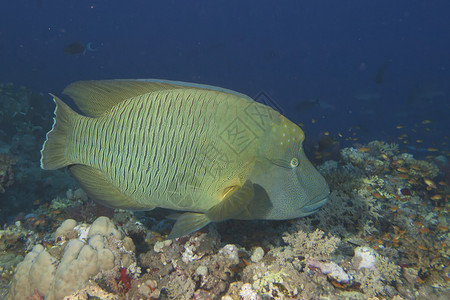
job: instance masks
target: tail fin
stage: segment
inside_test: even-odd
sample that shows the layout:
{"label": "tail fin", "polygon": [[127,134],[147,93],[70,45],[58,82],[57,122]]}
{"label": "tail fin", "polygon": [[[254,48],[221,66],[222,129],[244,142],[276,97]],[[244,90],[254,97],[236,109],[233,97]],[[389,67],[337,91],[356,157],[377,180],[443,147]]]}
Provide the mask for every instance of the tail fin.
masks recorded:
{"label": "tail fin", "polygon": [[51,170],[57,169],[72,164],[69,160],[65,158],[66,137],[70,129],[70,119],[74,117],[77,114],[73,110],[55,95],[49,94],[52,96],[56,106],[54,113],[55,115],[52,129],[47,133],[45,141],[41,150],[41,158],[40,165],[42,169]]}

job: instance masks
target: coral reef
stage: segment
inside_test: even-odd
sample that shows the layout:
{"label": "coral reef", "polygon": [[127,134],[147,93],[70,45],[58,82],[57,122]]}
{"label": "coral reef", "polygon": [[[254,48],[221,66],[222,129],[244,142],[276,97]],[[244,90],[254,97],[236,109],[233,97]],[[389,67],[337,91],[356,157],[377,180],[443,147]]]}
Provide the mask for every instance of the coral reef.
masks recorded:
{"label": "coral reef", "polygon": [[24,87],[18,87],[10,83],[0,85],[0,189],[2,200],[0,204],[0,224],[10,222],[9,217],[25,212],[25,214],[33,209],[33,203],[39,200],[47,202],[65,191],[69,185],[75,186],[75,182],[64,172],[45,172],[39,168],[40,151],[46,130],[51,127],[53,109],[50,104],[48,96],[40,93],[35,93]]}
{"label": "coral reef", "polygon": [[89,278],[93,277],[100,273],[114,274],[121,266],[127,267],[131,265],[134,260],[134,245],[131,239],[125,236],[121,231],[117,230],[114,224],[107,217],[100,217],[85,230],[86,236],[82,235],[74,220],[67,220],[56,230],[55,244],[48,249],[42,245],[38,244],[33,249],[16,268],[11,284],[10,292],[6,299],[27,299],[37,290],[39,294],[47,299],[62,299],[78,289],[82,289],[88,282]]}
{"label": "coral reef", "polygon": [[[21,262],[26,252],[32,248],[35,242],[39,240],[39,236],[35,233],[23,227],[21,221],[16,221],[15,223],[8,226],[4,229],[0,231],[0,290],[2,285],[8,285],[12,278],[17,264]],[[3,299],[4,297],[0,291],[0,298]]]}
{"label": "coral reef", "polygon": [[0,193],[4,193],[6,188],[10,186],[14,183],[14,178],[13,165],[15,165],[17,161],[17,157],[3,153],[0,153]]}
{"label": "coral reef", "polygon": [[388,283],[399,279],[400,267],[393,264],[387,259],[376,253],[373,249],[366,247],[359,247],[355,249],[355,253],[352,261],[352,266],[356,271],[349,274],[353,275],[355,282],[359,283],[361,290],[368,295],[385,294],[385,289]]}
{"label": "coral reef", "polygon": [[306,233],[300,230],[293,234],[285,234],[283,240],[291,246],[293,251],[296,256],[302,256],[308,259],[310,258],[315,259],[324,259],[329,258],[330,254],[335,251],[340,241],[340,239],[334,236],[324,237],[325,233],[319,229],[317,229],[311,233]]}
{"label": "coral reef", "polygon": [[[57,191],[34,194],[30,199],[33,210],[15,215],[0,233],[0,299],[113,299],[344,299],[384,298],[389,299],[447,299],[450,295],[448,284],[450,276],[450,243],[448,214],[450,191],[447,181],[448,160],[444,157],[417,159],[410,154],[400,153],[398,145],[375,141],[365,145],[357,145],[343,149],[339,160],[325,162],[317,168],[327,179],[332,191],[327,204],[312,216],[286,221],[228,221],[215,224],[182,238],[165,240],[174,222],[164,218],[172,212],[157,210],[145,213],[106,209],[95,203],[71,181],[58,181],[59,174],[49,177],[41,174],[34,177],[43,190]],[[14,170],[16,183],[26,179],[25,170],[31,159],[19,157]],[[3,195],[7,195],[17,184],[8,187]],[[53,189],[54,182],[62,186]]]}

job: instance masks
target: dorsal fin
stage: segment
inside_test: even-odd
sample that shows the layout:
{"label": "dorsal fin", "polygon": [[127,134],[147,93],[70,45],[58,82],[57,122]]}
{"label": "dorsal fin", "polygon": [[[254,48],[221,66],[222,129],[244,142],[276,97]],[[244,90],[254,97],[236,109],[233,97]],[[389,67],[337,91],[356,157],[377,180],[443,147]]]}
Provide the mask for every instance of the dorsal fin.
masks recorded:
{"label": "dorsal fin", "polygon": [[251,98],[243,94],[230,90],[218,87],[200,84],[154,79],[124,79],[122,80],[79,81],[72,83],[64,89],[63,94],[70,96],[83,113],[90,117],[98,117],[115,105],[127,99],[140,95],[162,90],[181,89],[205,89],[228,93],[251,100]]}
{"label": "dorsal fin", "polygon": [[176,89],[175,85],[160,83],[151,83],[129,80],[102,80],[100,81],[80,81],[72,83],[64,89],[63,94],[70,96],[83,113],[90,117],[98,117],[115,105],[127,99],[143,94],[159,90],[170,89]]}

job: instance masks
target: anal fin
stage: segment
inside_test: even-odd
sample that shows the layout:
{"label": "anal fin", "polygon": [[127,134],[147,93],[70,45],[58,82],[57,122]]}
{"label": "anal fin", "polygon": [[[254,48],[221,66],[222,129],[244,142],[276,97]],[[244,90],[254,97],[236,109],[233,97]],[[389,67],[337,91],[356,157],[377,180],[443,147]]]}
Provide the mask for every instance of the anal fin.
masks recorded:
{"label": "anal fin", "polygon": [[152,210],[154,207],[141,204],[129,198],[109,182],[103,173],[99,169],[84,165],[77,164],[69,167],[69,169],[84,191],[89,195],[102,204],[109,207],[136,210]]}
{"label": "anal fin", "polygon": [[202,213],[197,213],[187,212],[178,217],[176,222],[174,226],[167,239],[172,239],[180,237],[186,235],[202,228],[207,225],[210,221],[206,215]]}

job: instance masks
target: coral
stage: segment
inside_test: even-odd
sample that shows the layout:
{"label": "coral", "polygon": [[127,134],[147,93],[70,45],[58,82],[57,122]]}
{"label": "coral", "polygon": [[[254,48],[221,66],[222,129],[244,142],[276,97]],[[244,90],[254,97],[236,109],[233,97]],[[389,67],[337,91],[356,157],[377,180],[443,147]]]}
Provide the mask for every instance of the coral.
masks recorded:
{"label": "coral", "polygon": [[420,175],[425,178],[433,178],[437,176],[439,172],[439,168],[437,167],[435,163],[426,161],[424,160],[413,160],[415,161],[411,161],[410,165],[417,165],[419,170],[410,169],[412,170],[410,171],[414,173],[413,176],[418,170],[420,173],[416,175]]}
{"label": "coral", "polygon": [[320,269],[323,275],[324,274],[329,276],[333,279],[340,283],[346,283],[350,282],[351,278],[343,269],[343,268],[333,262],[326,262],[314,260],[309,259],[311,260],[307,260],[307,263],[310,268],[312,267]]}
{"label": "coral", "polygon": [[236,246],[231,244],[228,244],[223,247],[223,248],[219,250],[219,255],[220,255],[233,264],[238,264],[239,262],[239,257],[238,250]]}
{"label": "coral", "polygon": [[184,274],[179,272],[175,272],[170,275],[170,283],[167,288],[168,294],[170,299],[191,299],[195,291],[195,282]]}
{"label": "coral", "polygon": [[351,233],[357,232],[359,227],[362,227],[367,218],[367,208],[365,204],[354,191],[349,194],[336,190],[329,195],[327,204],[324,206],[317,212],[309,217],[300,219],[294,223],[295,227],[304,231],[312,231],[316,228],[320,228],[334,235],[341,236],[345,236]]}
{"label": "coral", "polygon": [[76,189],[77,190],[69,189],[67,190],[66,195],[67,199],[68,199],[73,202],[74,201],[86,202],[88,199],[88,197],[86,193],[80,188]]}
{"label": "coral", "polygon": [[369,270],[365,269],[363,269],[354,276],[356,283],[357,281],[360,285],[360,289],[366,294],[370,296],[374,296],[378,294],[382,293],[386,285],[382,282],[378,272],[373,272]]}
{"label": "coral", "polygon": [[348,148],[345,148],[341,150],[341,157],[344,161],[349,162],[350,162],[354,165],[359,167],[362,168],[364,167],[365,161],[370,155],[368,153],[359,151],[356,149],[352,147]]}
{"label": "coral", "polygon": [[196,269],[195,273],[200,276],[206,276],[208,273],[208,267],[206,266],[200,266]]}
{"label": "coral", "polygon": [[157,241],[154,246],[154,251],[158,253],[164,252],[163,251],[164,247],[167,247],[171,245],[172,244],[172,240],[166,240],[162,241]]}
{"label": "coral", "polygon": [[159,297],[160,295],[160,291],[161,290],[157,289],[157,282],[154,280],[147,280],[144,282],[138,288],[138,293],[148,299],[155,299]]}
{"label": "coral", "polygon": [[[69,188],[66,192],[66,197],[58,197],[52,200],[52,208],[55,209],[59,210],[66,209],[72,207],[77,207],[77,209],[82,205],[88,201],[88,199],[87,195],[81,188],[74,190]],[[80,215],[83,212],[79,212]]]}
{"label": "coral", "polygon": [[355,253],[353,258],[352,261],[353,266],[358,270],[363,269],[375,270],[377,259],[376,252],[372,249],[368,247],[357,247],[354,251]]}
{"label": "coral", "polygon": [[366,177],[367,178],[362,178],[363,185],[365,186],[369,186],[373,188],[378,188],[382,189],[384,186],[384,180],[375,175],[374,176]]}
{"label": "coral", "polygon": [[382,153],[388,156],[393,156],[399,153],[399,145],[395,143],[386,143],[382,141],[378,141],[376,140],[368,143],[368,147],[377,152]]}
{"label": "coral", "polygon": [[[91,223],[99,213],[98,207],[70,182],[39,186],[42,191],[51,190],[53,194],[43,193],[32,198],[35,203],[31,212],[17,216],[13,224],[0,231],[0,246],[5,252],[0,254],[0,299],[52,299],[58,276],[60,284],[58,291],[69,299],[346,299],[365,299],[372,297],[392,299],[436,298],[445,294],[450,270],[448,263],[450,239],[448,233],[448,182],[444,182],[442,168],[437,177],[433,178],[437,171],[430,157],[421,162],[409,154],[397,154],[396,145],[373,141],[368,146],[360,145],[344,149],[340,161],[329,161],[318,167],[328,181],[331,191],[328,203],[312,216],[286,221],[229,221],[215,224],[182,238],[164,241],[172,223],[163,219],[168,212],[157,211],[142,213],[119,210],[114,211],[113,223],[121,225],[119,230],[106,219],[100,218],[97,224],[105,230],[100,233]],[[22,155],[15,168],[15,184],[9,187],[2,196],[9,195],[19,184]],[[59,270],[70,262],[74,266],[64,272]],[[49,205],[45,201],[63,194]],[[441,201],[432,201],[435,195],[442,197]],[[70,280],[72,289],[64,291]],[[67,215],[76,220],[64,220]],[[136,248],[126,234],[136,242]],[[28,246],[30,252],[23,261]],[[10,288],[10,296],[4,294]],[[33,246],[42,241],[42,246]]]}
{"label": "coral", "polygon": [[[317,286],[311,282],[311,278],[304,272],[300,272],[293,265],[286,260],[281,261],[277,260],[268,261],[266,257],[270,256],[270,252],[261,262],[248,265],[243,271],[242,281],[245,283],[251,283],[252,288],[264,299],[274,298],[277,299],[301,299],[306,297],[311,291],[309,290],[310,286],[312,290],[317,289]],[[232,293],[232,289],[231,285],[228,293]]]}
{"label": "coral", "polygon": [[246,284],[243,284],[239,293],[239,296],[246,300],[260,300],[261,298],[257,293],[254,289],[253,291],[252,285],[248,283],[244,283]]}
{"label": "coral", "polygon": [[131,287],[131,282],[132,278],[128,273],[128,272],[127,268],[120,267],[119,270],[120,275],[118,279],[119,282],[123,285],[123,289],[125,292],[129,290]]}
{"label": "coral", "polygon": [[0,230],[0,279],[4,279],[10,281],[13,275],[14,268],[23,260],[23,256],[21,255],[23,252],[22,248],[26,247],[27,241],[26,237],[28,236],[33,237],[32,232],[27,232],[22,225],[20,221],[16,221],[15,224],[9,226],[3,230]]}
{"label": "coral", "polygon": [[186,263],[194,261],[199,260],[206,254],[212,254],[212,249],[215,249],[217,245],[216,240],[212,240],[208,238],[206,234],[198,236],[191,236],[184,246],[184,251],[182,254],[182,260]]}
{"label": "coral", "polygon": [[263,292],[265,288],[267,290],[273,290],[276,283],[281,284],[284,282],[287,275],[283,270],[280,270],[276,272],[268,270],[261,275],[263,276],[258,276],[253,285],[259,292]]}
{"label": "coral", "polygon": [[140,268],[135,261],[128,266],[127,271],[130,275],[131,277],[135,279],[139,278],[142,272],[141,268]]}
{"label": "coral", "polygon": [[69,216],[76,221],[81,222],[91,223],[98,217],[102,216],[113,217],[112,209],[96,203],[93,200],[89,199],[87,195],[82,189],[78,188],[79,189],[67,189],[65,198],[58,196],[52,200],[51,207],[54,210],[61,211],[63,215]]}
{"label": "coral", "polygon": [[13,272],[15,268],[23,259],[24,252],[24,248],[28,247],[30,242],[34,240],[35,236],[34,232],[25,229],[22,225],[20,221],[16,221],[15,224],[10,225],[4,229],[0,231],[0,278],[9,281],[13,278]]}
{"label": "coral", "polygon": [[366,247],[359,247],[355,249],[355,254],[352,260],[352,265],[356,272],[354,275],[354,280],[359,283],[362,291],[368,295],[384,294],[388,283],[399,279],[400,269],[401,268],[392,263],[386,258],[380,255],[370,248]]}
{"label": "coral", "polygon": [[[346,193],[351,193],[355,188],[359,188],[361,184],[359,180],[360,177],[363,176],[361,170],[349,163],[343,166],[338,167],[335,169],[323,169],[322,173],[331,187],[339,187],[339,191]],[[320,165],[318,168],[321,169]]]}
{"label": "coral", "polygon": [[74,235],[75,235],[74,229],[77,225],[76,221],[72,219],[67,219],[58,227],[54,234],[56,239],[64,240],[68,239],[69,240],[75,237]]}
{"label": "coral", "polygon": [[106,217],[100,217],[89,227],[86,240],[75,238],[71,239],[67,242],[60,237],[67,235],[74,224],[74,221],[66,221],[63,227],[57,230],[60,243],[52,247],[49,251],[41,245],[36,245],[31,252],[27,254],[23,262],[18,265],[11,284],[10,292],[7,299],[25,299],[33,293],[35,289],[48,300],[61,299],[86,285],[89,279],[99,273],[111,270],[117,266],[128,266],[132,263],[134,246],[133,242],[114,226],[112,222]]}
{"label": "coral", "polygon": [[283,236],[283,240],[291,246],[296,254],[297,255],[304,256],[305,258],[322,259],[328,258],[333,251],[335,251],[340,241],[339,237],[331,236],[325,236],[324,232],[318,229],[317,229],[312,233],[306,233],[300,230],[295,233],[291,234],[287,234]]}
{"label": "coral", "polygon": [[[153,280],[158,282],[157,290],[166,293],[172,297],[176,297],[184,289],[185,294],[180,299],[188,298],[188,295],[192,296],[195,291],[197,297],[207,297],[208,294],[214,295],[218,295],[224,292],[228,287],[227,283],[236,271],[236,266],[239,262],[239,249],[234,245],[226,245],[219,250],[220,241],[216,233],[208,233],[196,232],[188,238],[179,239],[161,242],[156,242],[153,249],[139,255],[139,264],[145,273],[142,278],[146,280]],[[145,287],[143,289],[149,291]]]}
{"label": "coral", "polygon": [[113,300],[118,300],[121,298],[117,295],[115,295],[111,293],[106,292],[97,285],[95,283],[89,282],[89,284],[85,287],[83,289],[79,290],[68,296],[64,297],[64,300],[83,300],[92,299]]}
{"label": "coral", "polygon": [[391,282],[397,280],[399,276],[400,272],[400,267],[389,261],[389,259],[380,255],[378,255],[378,262],[377,269],[379,270],[381,278],[386,282]]}
{"label": "coral", "polygon": [[0,251],[5,251],[13,248],[17,246],[22,243],[21,242],[22,238],[25,236],[26,232],[21,225],[21,221],[17,221],[16,224],[8,226],[5,230],[0,230]]}
{"label": "coral", "polygon": [[0,278],[5,279],[9,281],[12,279],[13,275],[13,271],[17,264],[19,264],[23,259],[24,258],[20,255],[16,255],[11,253],[4,253],[0,254]]}
{"label": "coral", "polygon": [[13,167],[17,162],[17,157],[8,154],[2,153],[0,153],[0,193],[4,193],[6,188],[10,186],[14,183],[14,176]]}
{"label": "coral", "polygon": [[359,173],[363,172],[363,173],[372,175],[381,174],[385,173],[389,165],[389,162],[394,155],[398,152],[398,144],[388,144],[383,142],[377,141],[373,141],[368,144],[368,147],[361,147],[357,149],[352,147],[348,148],[341,149],[341,158],[345,163],[349,163],[359,169]]}

